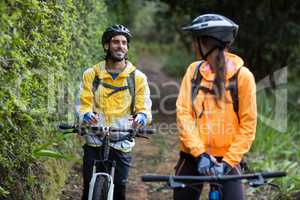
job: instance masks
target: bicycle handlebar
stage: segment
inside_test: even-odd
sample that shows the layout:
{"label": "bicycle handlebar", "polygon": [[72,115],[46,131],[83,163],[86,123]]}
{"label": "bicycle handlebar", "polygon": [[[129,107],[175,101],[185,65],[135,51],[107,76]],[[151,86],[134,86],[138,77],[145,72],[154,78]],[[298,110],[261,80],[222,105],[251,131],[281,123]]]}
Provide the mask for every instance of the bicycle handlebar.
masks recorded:
{"label": "bicycle handlebar", "polygon": [[233,180],[244,179],[256,179],[260,177],[267,178],[273,178],[282,177],[287,175],[286,172],[267,172],[263,173],[246,174],[242,175],[229,175],[209,176],[170,176],[150,175],[145,175],[141,177],[142,181],[147,182],[167,182],[171,180],[183,182],[187,183],[194,182],[216,182]]}
{"label": "bicycle handlebar", "polygon": [[145,128],[141,128],[137,129],[131,128],[126,129],[124,128],[103,127],[95,126],[80,126],[76,125],[60,124],[58,127],[63,130],[72,130],[73,133],[79,133],[83,130],[89,129],[96,132],[100,134],[106,132],[124,132],[140,134],[153,134],[157,131],[155,129]]}
{"label": "bicycle handlebar", "polygon": [[59,129],[64,129],[62,130],[71,129],[76,129],[76,126],[75,125],[61,124],[57,127],[59,127]]}
{"label": "bicycle handlebar", "polygon": [[[127,129],[123,128],[104,127],[91,127],[91,130],[102,132],[108,131],[109,132],[119,132],[138,133],[150,134],[154,134],[155,133],[155,129],[143,128],[135,129],[131,128]],[[104,129],[108,128],[107,129],[107,130]]]}

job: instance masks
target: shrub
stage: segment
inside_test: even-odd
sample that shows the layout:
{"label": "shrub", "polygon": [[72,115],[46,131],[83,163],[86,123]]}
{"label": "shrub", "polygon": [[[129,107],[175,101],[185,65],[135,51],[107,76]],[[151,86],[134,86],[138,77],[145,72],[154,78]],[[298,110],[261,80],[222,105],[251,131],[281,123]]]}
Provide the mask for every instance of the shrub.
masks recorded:
{"label": "shrub", "polygon": [[[51,190],[44,187],[48,181],[43,179],[45,172],[43,165],[44,161],[35,156],[38,148],[55,136],[56,132],[53,126],[59,121],[72,119],[74,95],[79,85],[78,81],[82,74],[82,69],[86,68],[99,61],[101,53],[100,35],[107,23],[106,18],[106,8],[103,1],[94,0],[82,1],[77,0],[71,1],[67,0],[61,1],[51,0],[47,1],[29,0],[22,1],[1,1],[0,6],[1,17],[0,22],[0,83],[1,87],[0,96],[0,199],[42,199],[44,190]],[[63,153],[72,151],[61,148],[58,149]],[[68,144],[73,145],[71,139]]]}

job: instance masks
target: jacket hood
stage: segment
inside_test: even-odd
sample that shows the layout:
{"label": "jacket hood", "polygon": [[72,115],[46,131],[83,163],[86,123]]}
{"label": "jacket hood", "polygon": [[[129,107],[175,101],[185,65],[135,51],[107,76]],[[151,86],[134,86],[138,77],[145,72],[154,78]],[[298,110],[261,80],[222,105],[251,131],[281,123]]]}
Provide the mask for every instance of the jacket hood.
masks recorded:
{"label": "jacket hood", "polygon": [[[227,80],[231,78],[237,71],[237,70],[243,66],[244,62],[240,57],[236,55],[231,53],[225,52],[226,73],[226,78]],[[215,77],[215,74],[213,73],[209,64],[207,61],[205,61],[200,68],[200,72],[203,77],[204,78],[209,81],[213,81]]]}

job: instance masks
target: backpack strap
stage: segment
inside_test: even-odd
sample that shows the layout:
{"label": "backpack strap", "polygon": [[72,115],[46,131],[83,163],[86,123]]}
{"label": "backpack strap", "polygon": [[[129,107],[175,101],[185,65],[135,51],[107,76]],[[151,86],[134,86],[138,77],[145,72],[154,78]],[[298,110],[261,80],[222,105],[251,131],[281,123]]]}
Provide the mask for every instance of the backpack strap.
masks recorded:
{"label": "backpack strap", "polygon": [[130,73],[128,78],[127,79],[127,83],[130,94],[132,98],[130,109],[131,113],[132,116],[134,114],[135,106],[135,92],[136,94],[135,89],[135,70]]}
{"label": "backpack strap", "polygon": [[98,76],[97,74],[96,74],[92,83],[92,91],[94,94],[97,89],[101,81]]}
{"label": "backpack strap", "polygon": [[239,116],[238,111],[239,113],[239,106],[238,89],[238,75],[240,71],[240,70],[243,67],[239,68],[235,74],[229,79],[229,84],[228,88],[230,92],[233,103],[233,107],[234,111],[237,115],[238,119],[238,122],[240,122]]}
{"label": "backpack strap", "polygon": [[196,117],[196,112],[194,102],[198,93],[200,88],[200,84],[203,77],[202,76],[200,72],[200,68],[201,66],[204,62],[205,61],[200,61],[198,65],[196,67],[193,75],[193,79],[191,80],[192,84],[191,92],[192,108],[194,112],[194,113]]}
{"label": "backpack strap", "polygon": [[130,109],[131,115],[135,114],[134,113],[135,103],[135,70],[129,74],[128,78],[126,78],[127,82],[127,86],[119,87],[114,86],[110,84],[103,82],[99,77],[96,71],[95,72],[95,77],[92,84],[92,92],[95,93],[95,92],[98,88],[100,84],[104,87],[107,88],[114,90],[106,96],[108,96],[108,97],[116,93],[124,90],[129,89],[130,94],[132,98]]}
{"label": "backpack strap", "polygon": [[108,97],[118,92],[128,89],[128,86],[124,86],[120,87],[114,86],[110,84],[103,82],[100,78],[99,85],[101,84],[103,87],[113,90],[112,92],[111,92],[107,95]]}
{"label": "backpack strap", "polygon": [[93,94],[94,94],[96,90],[97,90],[99,85],[101,81],[100,77],[99,79],[99,74],[97,73],[99,73],[97,69],[98,68],[100,67],[98,65],[94,65],[96,66],[93,66],[93,71],[94,69],[95,74],[92,84],[92,90]]}
{"label": "backpack strap", "polygon": [[[192,108],[194,112],[194,113],[196,117],[196,112],[194,102],[199,91],[200,90],[201,90],[205,93],[215,94],[214,93],[214,91],[206,87],[200,85],[202,78],[203,78],[199,70],[203,62],[204,61],[200,61],[200,62],[196,68],[195,69],[192,81],[192,88],[191,92],[192,102]],[[230,91],[230,94],[232,98],[232,102],[234,111],[237,115],[239,123],[240,121],[239,116],[238,111],[239,113],[239,108],[238,89],[238,75],[242,67],[237,70],[237,71],[229,80],[229,85],[227,89]],[[204,105],[202,104],[203,109],[199,116],[200,117],[202,116],[204,108]]]}
{"label": "backpack strap", "polygon": [[118,87],[112,85],[104,82],[97,76],[96,75],[93,81],[93,86],[92,90],[94,94],[97,89],[98,89],[99,85],[101,85],[106,88],[108,88],[112,90],[114,90],[106,96],[108,96],[108,97],[120,91],[122,91],[128,89],[128,86]]}

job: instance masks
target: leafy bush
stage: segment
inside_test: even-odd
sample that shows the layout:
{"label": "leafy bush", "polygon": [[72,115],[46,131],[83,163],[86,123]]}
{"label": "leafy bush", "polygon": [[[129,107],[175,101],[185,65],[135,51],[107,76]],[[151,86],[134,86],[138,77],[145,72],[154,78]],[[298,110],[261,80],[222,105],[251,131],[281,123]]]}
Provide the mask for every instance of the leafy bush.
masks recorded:
{"label": "leafy bush", "polygon": [[[291,116],[297,114],[295,108],[291,109],[286,117],[288,117],[288,123],[285,131],[279,131],[264,123],[264,120],[260,120],[258,123],[256,136],[248,161],[252,170],[257,171],[286,171],[288,175],[287,177],[271,181],[279,186],[281,191],[271,190],[267,187],[264,187],[256,189],[249,189],[248,193],[250,198],[251,194],[254,199],[267,193],[270,199],[293,199],[293,195],[300,191],[299,167],[300,165],[300,151],[298,142],[300,137],[299,126],[296,121],[291,118]],[[273,119],[275,114],[274,111],[274,96],[266,95],[266,92],[259,92],[258,97],[258,107],[259,115],[272,119]]]}
{"label": "leafy bush", "polygon": [[[22,1],[1,1],[0,6],[1,17],[0,22],[0,83],[1,87],[0,96],[0,199],[43,199],[43,193],[47,190],[51,190],[51,185],[47,185],[47,180],[43,180],[45,172],[44,160],[36,160],[41,156],[54,156],[54,147],[51,151],[51,146],[57,145],[56,149],[62,154],[73,151],[62,147],[61,143],[66,143],[70,146],[74,146],[72,140],[65,141],[61,140],[47,146],[42,146],[56,137],[55,124],[60,121],[72,121],[74,95],[79,85],[78,81],[84,69],[99,61],[101,53],[100,35],[107,23],[106,18],[106,8],[103,1],[94,0],[82,1],[77,0],[71,1],[61,1],[51,0],[47,1],[29,0]],[[47,147],[46,150],[40,147]]]}
{"label": "leafy bush", "polygon": [[[168,52],[166,55],[166,58],[163,64],[163,70],[167,73],[172,76],[174,76],[177,78],[182,78],[185,73],[188,66],[190,64],[193,62],[193,57],[186,51],[179,46],[179,47],[175,45],[170,45]],[[182,50],[177,50],[180,49]]]}

